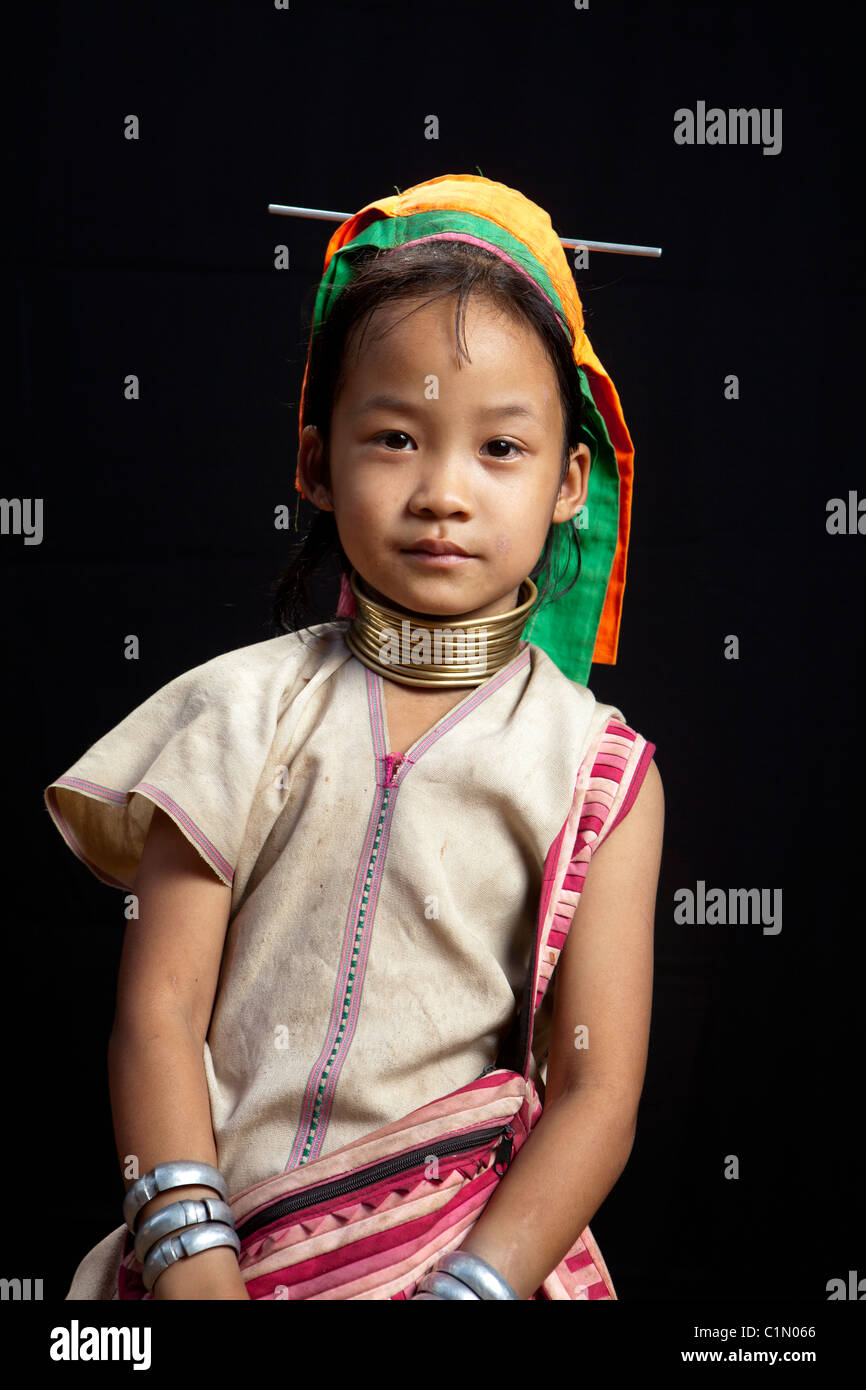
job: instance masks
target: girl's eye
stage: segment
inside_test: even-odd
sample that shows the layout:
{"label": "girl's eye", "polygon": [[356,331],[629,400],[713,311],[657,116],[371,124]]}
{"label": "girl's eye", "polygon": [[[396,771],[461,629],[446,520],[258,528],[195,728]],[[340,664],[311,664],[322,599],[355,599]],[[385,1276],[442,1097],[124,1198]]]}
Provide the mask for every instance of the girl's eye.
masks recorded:
{"label": "girl's eye", "polygon": [[[392,440],[396,438],[400,438],[407,441],[409,437],[405,432],[399,431],[388,431],[381,434],[376,437],[376,442]],[[389,443],[386,447],[392,447]],[[399,449],[396,451],[404,451]]]}
{"label": "girl's eye", "polygon": [[[506,450],[517,450],[518,446],[515,445],[510,441],[506,439],[495,439],[487,442],[494,445],[500,444],[506,446]],[[493,455],[500,459],[506,456],[502,454]]]}

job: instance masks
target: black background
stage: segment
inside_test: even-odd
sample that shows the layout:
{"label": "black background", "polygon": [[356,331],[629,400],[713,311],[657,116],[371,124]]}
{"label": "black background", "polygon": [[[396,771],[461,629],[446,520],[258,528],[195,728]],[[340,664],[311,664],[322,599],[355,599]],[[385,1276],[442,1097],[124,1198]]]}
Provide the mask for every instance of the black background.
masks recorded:
{"label": "black background", "polygon": [[[608,4],[448,4],[238,3],[38,6],[6,58],[19,98],[5,137],[17,376],[7,420],[2,495],[45,499],[42,544],[0,535],[4,571],[5,893],[4,1276],[45,1277],[45,1298],[63,1299],[77,1262],[122,1219],[105,1058],[123,930],[122,895],[99,883],[66,848],[43,807],[42,789],[159,686],[218,653],[272,636],[268,592],[295,538],[273,528],[274,506],[298,501],[293,485],[306,304],[334,225],[269,216],[268,201],[351,210],[440,173],[477,172],[517,188],[549,211],[560,235],[661,245],[661,260],[595,254],[577,278],[592,344],[616,383],[636,450],[632,541],[617,667],[593,667],[590,687],[655,744],[667,799],[666,840],[659,891],[653,1029],[637,1139],[626,1171],[592,1223],[621,1300],[764,1297],[826,1300],[826,1281],[866,1267],[862,1214],[862,856],[863,536],[826,534],[827,499],[866,489],[860,429],[862,265],[859,209],[862,22],[855,6]],[[759,146],[677,146],[673,111],[697,104],[783,109],[783,152],[765,156]],[[709,886],[783,888],[783,928],[676,925],[673,893],[702,879]],[[123,377],[140,376],[141,401],[124,400]],[[273,269],[275,244],[290,246],[291,270]],[[140,635],[141,660],[123,659],[126,634]],[[726,635],[740,637],[740,660],[723,659]],[[139,115],[140,140],[123,139],[127,114]],[[726,374],[739,376],[740,400],[723,398]],[[725,1155],[739,1155],[739,1180],[723,1178]],[[440,117],[439,140],[424,139],[428,114]]]}

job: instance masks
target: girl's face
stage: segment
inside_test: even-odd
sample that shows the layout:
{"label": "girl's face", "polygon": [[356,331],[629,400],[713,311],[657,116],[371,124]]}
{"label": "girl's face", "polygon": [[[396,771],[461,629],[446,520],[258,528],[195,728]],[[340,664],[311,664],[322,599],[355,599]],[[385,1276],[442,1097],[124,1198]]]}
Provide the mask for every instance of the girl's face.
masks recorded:
{"label": "girl's face", "polygon": [[[346,347],[344,384],[332,408],[329,484],[320,432],[312,425],[304,429],[298,460],[304,493],[318,506],[333,510],[343,550],[374,596],[417,614],[471,619],[503,613],[516,606],[519,587],[539,559],[550,523],[568,520],[586,499],[591,454],[584,443],[572,452],[568,474],[561,488],[563,417],[555,371],[535,330],[477,292],[468,299],[465,328],[471,362],[458,365],[454,335],[454,295],[424,305],[421,299],[393,303],[376,312],[358,359],[355,353],[357,325]],[[442,560],[413,548],[430,541],[451,542],[466,554]]]}

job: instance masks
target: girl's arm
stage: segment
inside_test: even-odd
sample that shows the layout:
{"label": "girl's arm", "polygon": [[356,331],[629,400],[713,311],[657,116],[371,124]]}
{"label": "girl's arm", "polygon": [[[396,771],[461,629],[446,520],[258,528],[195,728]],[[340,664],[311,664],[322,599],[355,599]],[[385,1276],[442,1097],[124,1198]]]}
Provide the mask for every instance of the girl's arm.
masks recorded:
{"label": "girl's arm", "polygon": [[[172,820],[156,807],[144,848],[135,884],[140,916],[127,924],[119,971],[116,1012],[108,1050],[110,1092],[118,1156],[124,1172],[134,1154],[139,1177],[168,1160],[197,1160],[218,1166],[202,1048],[209,1026],[230,910],[231,888],[221,883]],[[178,1261],[161,1274],[152,1291],[156,1299],[248,1299],[234,1250],[218,1247]],[[211,1188],[188,1186],[158,1194],[140,1210],[138,1225],[162,1207],[184,1198],[215,1197]],[[135,1178],[124,1179],[127,1191]]]}
{"label": "girl's arm", "polygon": [[[646,1066],[652,998],[654,912],[663,835],[664,799],[660,775],[653,760],[632,808],[593,855],[582,895],[557,966],[547,1083],[543,1113],[460,1249],[479,1255],[501,1273],[521,1299],[529,1299],[579,1237],[623,1171],[632,1148]],[[576,1029],[585,1024],[588,1045],[575,1047]]]}

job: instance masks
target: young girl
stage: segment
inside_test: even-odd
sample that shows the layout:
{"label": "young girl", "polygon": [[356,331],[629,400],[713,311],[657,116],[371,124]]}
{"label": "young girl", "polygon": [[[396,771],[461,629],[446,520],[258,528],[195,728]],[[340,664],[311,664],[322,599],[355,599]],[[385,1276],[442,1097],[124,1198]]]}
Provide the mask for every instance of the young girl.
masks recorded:
{"label": "young girl", "polygon": [[[531,1072],[545,1111],[459,1247],[470,1258],[421,1282],[417,1272],[365,1287],[362,1298],[440,1297],[616,1297],[587,1224],[626,1166],[645,1072],[651,1003],[653,914],[661,849],[664,798],[650,743],[586,688],[591,661],[615,662],[629,532],[632,448],[615,389],[587,339],[573,278],[547,214],[517,192],[479,176],[434,179],[362,209],[332,235],[318,292],[302,393],[296,488],[320,510],[275,593],[280,636],[221,655],[177,677],[134,710],[45,791],[48,809],[69,846],[104,881],[136,893],[137,913],[126,927],[108,1066],[117,1149],[136,1232],[145,1231],[153,1298],[249,1298],[225,1197],[321,1157],[469,1083],[494,1062],[526,980],[547,853],[567,821],[579,776],[592,777],[582,829],[591,869],[535,1027]],[[68,1298],[117,1298],[119,1269],[135,1260],[123,1223],[81,1261]],[[303,627],[311,574],[331,557],[344,576],[337,619]],[[195,1216],[198,1246],[156,1259],[157,1239]],[[567,1284],[538,1291],[583,1234],[596,1259],[570,1260]]]}

